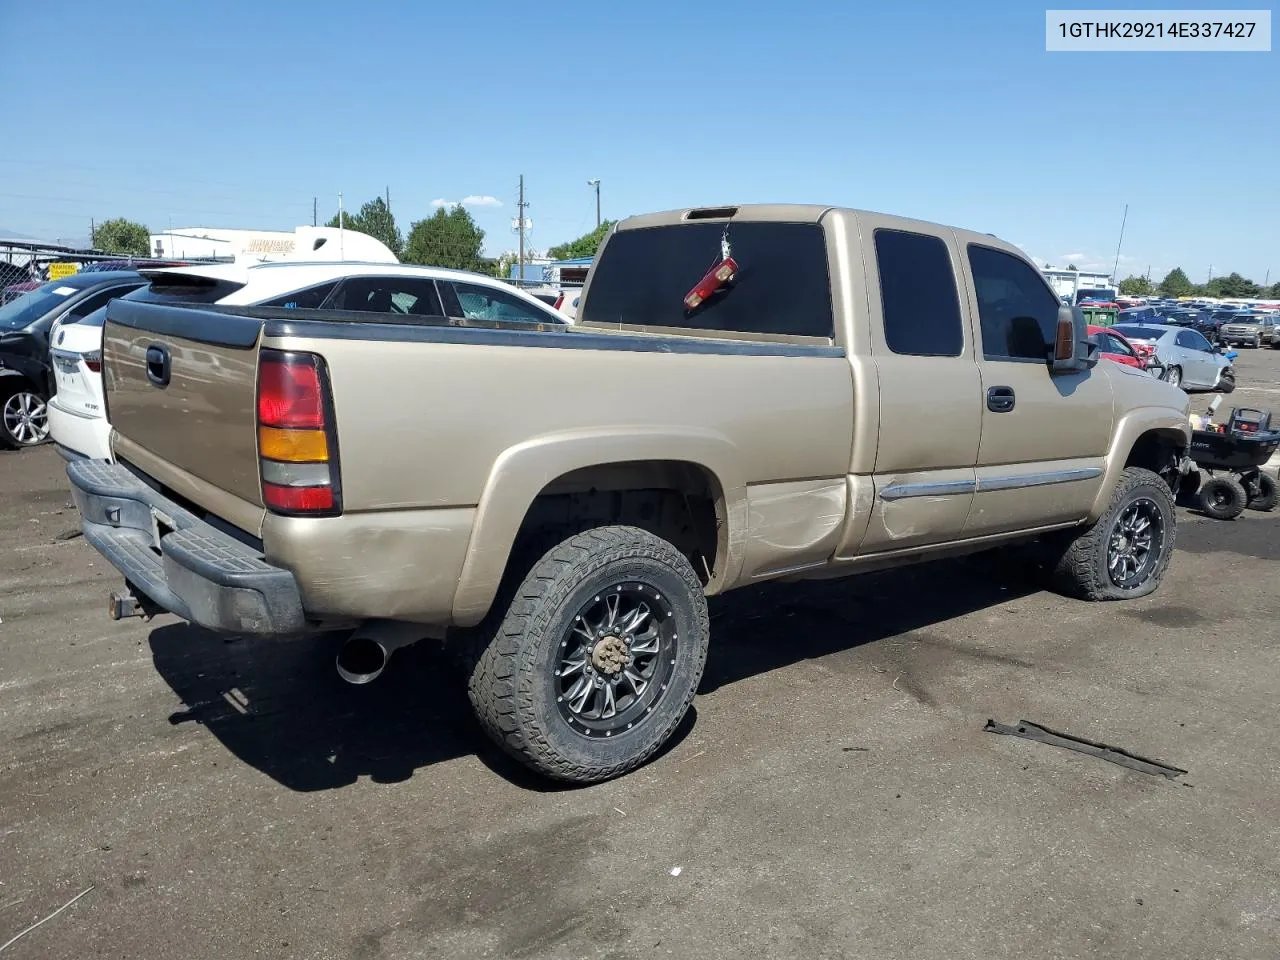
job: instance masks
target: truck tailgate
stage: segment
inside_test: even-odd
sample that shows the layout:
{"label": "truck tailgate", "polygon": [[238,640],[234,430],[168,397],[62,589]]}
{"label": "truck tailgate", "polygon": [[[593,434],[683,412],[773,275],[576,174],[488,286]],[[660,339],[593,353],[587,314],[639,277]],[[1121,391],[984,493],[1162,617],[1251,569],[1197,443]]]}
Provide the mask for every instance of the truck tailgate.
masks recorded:
{"label": "truck tailgate", "polygon": [[118,436],[129,442],[118,445],[118,456],[137,446],[148,455],[144,467],[160,481],[189,491],[194,479],[260,508],[262,504],[257,463],[255,401],[258,342],[263,320],[171,305],[115,300],[109,306],[104,331],[103,356],[104,384],[108,416]]}

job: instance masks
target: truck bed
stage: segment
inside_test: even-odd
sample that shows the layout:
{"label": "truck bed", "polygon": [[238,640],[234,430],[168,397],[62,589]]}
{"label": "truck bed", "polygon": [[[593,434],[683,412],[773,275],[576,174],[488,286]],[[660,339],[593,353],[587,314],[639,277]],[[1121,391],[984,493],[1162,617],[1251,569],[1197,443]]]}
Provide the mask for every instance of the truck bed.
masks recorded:
{"label": "truck bed", "polygon": [[[845,487],[853,440],[853,378],[842,347],[772,340],[446,321],[388,324],[331,312],[260,308],[218,308],[116,301],[109,308],[104,337],[105,386],[117,458],[156,479],[167,491],[262,540],[265,560],[296,573],[308,613],[467,621],[488,606],[487,588],[468,594],[467,582],[484,583],[499,575],[508,555],[486,545],[511,542],[532,501],[545,489],[601,457],[646,462],[680,461],[704,465],[727,486],[726,501],[746,510],[750,490],[763,523],[776,514],[822,518],[778,530],[776,547],[752,558],[733,544],[734,568],[715,572],[720,583],[735,577],[743,566],[814,562],[830,555],[844,519]],[[254,369],[262,348],[321,355],[332,386],[343,508],[340,518],[281,517],[265,509],[257,479]],[[148,370],[147,353],[159,349],[168,355],[168,371]]]}

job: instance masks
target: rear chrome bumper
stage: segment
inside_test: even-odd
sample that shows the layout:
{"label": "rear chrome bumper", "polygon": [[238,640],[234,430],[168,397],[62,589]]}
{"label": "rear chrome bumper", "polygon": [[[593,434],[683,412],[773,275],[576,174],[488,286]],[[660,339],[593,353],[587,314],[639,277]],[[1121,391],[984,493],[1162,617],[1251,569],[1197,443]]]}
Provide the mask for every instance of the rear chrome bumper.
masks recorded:
{"label": "rear chrome bumper", "polygon": [[66,465],[74,499],[80,512],[84,537],[123,575],[130,586],[159,606],[184,619],[213,630],[245,634],[280,635],[302,633],[308,628],[297,583],[291,572],[268,563],[261,552],[219,530],[144,483],[121,464],[97,460],[76,460]]}

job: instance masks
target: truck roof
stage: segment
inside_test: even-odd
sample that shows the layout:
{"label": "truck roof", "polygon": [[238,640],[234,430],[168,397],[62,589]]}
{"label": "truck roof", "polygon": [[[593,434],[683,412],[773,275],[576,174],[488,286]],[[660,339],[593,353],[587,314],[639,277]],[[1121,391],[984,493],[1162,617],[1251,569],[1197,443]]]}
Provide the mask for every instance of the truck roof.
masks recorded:
{"label": "truck roof", "polygon": [[[617,229],[637,229],[699,220],[724,221],[740,220],[818,223],[831,212],[884,218],[894,221],[905,229],[926,225],[934,228],[941,227],[967,233],[975,232],[969,229],[861,209],[817,204],[759,203],[675,209],[629,217],[619,222]],[[993,233],[984,235],[998,240]]]}

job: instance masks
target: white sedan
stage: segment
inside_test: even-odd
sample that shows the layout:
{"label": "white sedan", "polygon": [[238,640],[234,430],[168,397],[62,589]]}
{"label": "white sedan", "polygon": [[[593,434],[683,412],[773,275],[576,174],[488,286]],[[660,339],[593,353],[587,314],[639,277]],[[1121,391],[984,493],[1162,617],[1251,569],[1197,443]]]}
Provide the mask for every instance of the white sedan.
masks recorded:
{"label": "white sedan", "polygon": [[[124,298],[154,302],[258,306],[374,312],[406,317],[417,316],[560,325],[568,323],[563,315],[532,296],[491,277],[459,271],[403,264],[334,262],[316,263],[279,262],[247,264],[224,263],[140,271],[149,283]],[[112,459],[110,444],[111,427],[106,418],[101,373],[105,307],[75,323],[56,325],[50,338],[57,392],[48,405],[49,432],[64,458]]]}

